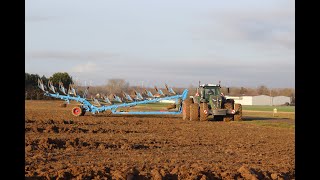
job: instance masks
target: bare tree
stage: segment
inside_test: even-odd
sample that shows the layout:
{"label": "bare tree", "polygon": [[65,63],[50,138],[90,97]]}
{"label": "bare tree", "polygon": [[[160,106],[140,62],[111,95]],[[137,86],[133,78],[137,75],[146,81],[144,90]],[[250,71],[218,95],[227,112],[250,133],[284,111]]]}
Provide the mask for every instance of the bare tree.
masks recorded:
{"label": "bare tree", "polygon": [[241,87],[240,90],[240,95],[248,94],[246,93],[248,92],[247,88]]}
{"label": "bare tree", "polygon": [[293,89],[291,88],[283,88],[279,90],[279,93],[284,96],[288,96],[291,97],[295,95],[293,94],[295,94]]}
{"label": "bare tree", "polygon": [[192,96],[196,94],[197,87],[191,84],[190,84],[188,88],[188,92],[189,90],[188,95],[191,96]]}
{"label": "bare tree", "polygon": [[258,95],[270,95],[270,90],[264,85],[262,85],[257,88]]}
{"label": "bare tree", "polygon": [[109,79],[107,83],[106,88],[108,93],[120,95],[122,91],[128,91],[129,89],[129,83],[127,82],[123,79]]}

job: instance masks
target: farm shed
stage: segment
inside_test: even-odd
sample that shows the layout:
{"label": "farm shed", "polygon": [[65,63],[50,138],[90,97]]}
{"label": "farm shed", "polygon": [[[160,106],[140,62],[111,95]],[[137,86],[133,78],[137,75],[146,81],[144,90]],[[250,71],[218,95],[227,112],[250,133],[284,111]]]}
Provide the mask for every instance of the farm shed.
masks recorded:
{"label": "farm shed", "polygon": [[253,96],[226,96],[227,98],[234,99],[235,101],[235,103],[239,103],[243,105],[252,105],[252,100]]}
{"label": "farm shed", "polygon": [[272,97],[265,95],[260,95],[258,96],[253,96],[252,103],[252,105],[272,105]]}
{"label": "farm shed", "polygon": [[265,95],[260,95],[258,96],[227,96],[225,97],[230,98],[235,100],[235,103],[239,103],[243,105],[282,105],[286,103],[290,103],[291,102],[291,98],[286,96],[277,96],[273,97]]}
{"label": "farm shed", "polygon": [[176,100],[160,100],[162,101],[158,101],[161,103],[176,103]]}
{"label": "farm shed", "polygon": [[286,96],[275,96],[277,97],[273,97],[273,105],[282,105],[287,103],[291,103],[291,98]]}

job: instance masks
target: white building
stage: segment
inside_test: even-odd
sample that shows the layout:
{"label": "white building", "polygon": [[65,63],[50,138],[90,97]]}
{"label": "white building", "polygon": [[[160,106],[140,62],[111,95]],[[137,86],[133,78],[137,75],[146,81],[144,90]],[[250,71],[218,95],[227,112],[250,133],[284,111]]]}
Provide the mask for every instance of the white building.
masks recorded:
{"label": "white building", "polygon": [[291,97],[283,96],[275,96],[277,97],[273,97],[273,105],[282,105],[286,103],[289,103],[290,105],[291,101]]}
{"label": "white building", "polygon": [[243,105],[283,105],[291,102],[291,98],[286,96],[278,96],[272,97],[264,95],[260,95],[258,96],[226,96],[227,98],[234,99],[235,101],[235,103],[239,103]]}
{"label": "white building", "polygon": [[161,103],[176,103],[176,100],[160,100],[162,101],[158,101]]}
{"label": "white building", "polygon": [[227,99],[234,99],[236,104],[237,103],[244,105],[254,105],[252,104],[253,100],[252,101],[253,97],[254,96],[226,96]]}

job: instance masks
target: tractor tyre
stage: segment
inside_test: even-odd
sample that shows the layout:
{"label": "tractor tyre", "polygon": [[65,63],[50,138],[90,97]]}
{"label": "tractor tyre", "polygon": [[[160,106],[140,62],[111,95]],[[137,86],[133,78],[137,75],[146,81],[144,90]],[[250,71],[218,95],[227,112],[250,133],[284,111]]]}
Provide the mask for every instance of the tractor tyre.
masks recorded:
{"label": "tractor tyre", "polygon": [[199,121],[199,105],[198,103],[194,103],[190,105],[190,120],[193,121]]}
{"label": "tractor tyre", "polygon": [[226,99],[226,101],[224,105],[224,108],[227,109],[228,109],[226,105],[227,103],[231,103],[232,106],[229,108],[233,109],[233,106],[235,102],[234,103],[234,99]]}
{"label": "tractor tyre", "polygon": [[234,120],[237,121],[241,121],[242,119],[242,105],[240,104],[235,104],[236,115],[235,113],[234,118]]}
{"label": "tractor tyre", "polygon": [[72,111],[72,115],[77,116],[83,116],[85,112],[84,109],[83,109],[80,107],[77,106],[73,108]]}
{"label": "tractor tyre", "polygon": [[[233,110],[234,108],[234,102],[232,101],[228,101],[224,104],[224,108],[229,110]],[[230,114],[226,114],[228,115],[223,116],[223,121],[227,122],[235,120],[234,119],[234,115]]]}
{"label": "tractor tyre", "polygon": [[231,102],[227,102],[224,104],[224,108],[230,110],[234,109],[233,108],[233,103]]}
{"label": "tractor tyre", "polygon": [[182,112],[183,120],[189,120],[190,118],[190,106],[193,102],[193,99],[192,98],[188,98],[184,100],[183,103],[182,108]]}
{"label": "tractor tyre", "polygon": [[207,103],[201,103],[200,106],[200,121],[208,121],[209,110],[208,105]]}

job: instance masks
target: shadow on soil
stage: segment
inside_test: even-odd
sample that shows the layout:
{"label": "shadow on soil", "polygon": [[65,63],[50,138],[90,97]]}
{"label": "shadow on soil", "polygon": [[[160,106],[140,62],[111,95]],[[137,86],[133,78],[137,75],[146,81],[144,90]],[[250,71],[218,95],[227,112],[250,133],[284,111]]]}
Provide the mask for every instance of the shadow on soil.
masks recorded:
{"label": "shadow on soil", "polygon": [[178,116],[172,115],[130,115],[124,114],[120,115],[114,114],[106,115],[108,114],[97,114],[95,115],[87,113],[89,114],[84,116],[91,116],[103,118],[110,117],[124,117],[141,118],[162,118],[166,119],[165,118],[177,119],[181,119],[183,118]]}
{"label": "shadow on soil", "polygon": [[271,120],[269,121],[276,120],[287,120],[291,118],[286,118],[272,117],[266,117],[252,116],[246,116],[242,118],[244,122],[245,121],[262,120]]}
{"label": "shadow on soil", "polygon": [[[288,120],[291,118],[287,118],[271,117],[267,117],[251,116],[243,116],[242,119],[242,121],[249,121],[264,120],[276,121],[281,120]],[[217,120],[213,118],[208,118],[208,121],[215,122],[223,121],[223,119]]]}
{"label": "shadow on soil", "polygon": [[[123,114],[117,115],[119,114],[102,114],[104,113],[98,114],[94,114],[88,113],[84,116],[93,116],[96,118],[116,117],[118,117],[125,118],[123,117],[131,118],[129,117],[136,118],[151,118],[166,119],[168,118],[173,119],[182,120],[182,117],[177,115],[137,115]],[[242,120],[244,121],[263,120],[271,120],[269,121],[276,120],[288,120],[291,118],[270,117],[252,116],[243,116]],[[208,121],[215,122],[219,121],[223,121],[222,119],[218,120],[212,118],[208,118]]]}

